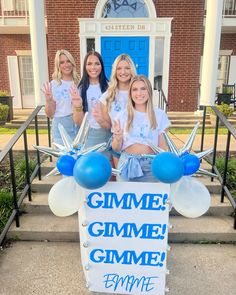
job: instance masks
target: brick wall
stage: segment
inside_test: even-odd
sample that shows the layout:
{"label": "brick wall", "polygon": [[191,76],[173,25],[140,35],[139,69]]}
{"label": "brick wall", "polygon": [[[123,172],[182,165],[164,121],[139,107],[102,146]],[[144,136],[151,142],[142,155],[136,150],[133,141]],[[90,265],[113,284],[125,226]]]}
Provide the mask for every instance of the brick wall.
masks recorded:
{"label": "brick wall", "polygon": [[0,53],[0,63],[1,67],[0,82],[0,89],[2,89],[10,91],[9,78],[7,60],[7,56],[9,56],[16,55],[15,50],[30,50],[30,36],[28,35],[16,35],[12,34],[4,35],[0,34],[0,42],[1,46]]}
{"label": "brick wall", "polygon": [[233,50],[232,55],[236,55],[236,34],[222,34],[221,36],[221,40],[220,49],[223,50]]}
{"label": "brick wall", "polygon": [[[172,24],[172,29],[169,78],[169,91],[168,98],[171,111],[196,111],[198,93],[199,79],[200,61],[203,44],[203,38],[204,30],[203,26],[204,10],[204,0],[188,0],[184,1],[174,0],[155,0],[154,3],[156,7],[158,17],[173,17]],[[46,4],[46,11],[48,26],[48,34],[47,36],[49,71],[50,78],[53,72],[55,52],[59,49],[66,49],[70,51],[75,58],[79,74],[80,72],[80,52],[79,27],[78,18],[93,17],[97,1],[67,0],[59,0],[55,1],[45,0]],[[0,88],[9,89],[9,85],[7,69],[7,60],[5,56],[15,54],[14,49],[19,50],[30,49],[30,39],[29,35],[0,35],[1,48],[0,53],[0,63],[5,70],[1,73],[0,80]],[[236,55],[236,34],[223,34],[221,42],[221,49],[232,49]]]}
{"label": "brick wall", "polygon": [[97,1],[81,1],[69,0],[55,1],[57,2],[47,0],[46,9],[48,25],[48,48],[49,68],[50,78],[53,72],[54,62],[54,58],[55,54],[58,49],[65,49],[71,52],[75,59],[78,71],[80,74],[80,48],[79,31],[79,27],[78,18],[93,17]]}
{"label": "brick wall", "polygon": [[173,17],[172,24],[171,50],[170,57],[169,86],[169,91],[168,98],[170,107],[170,111],[192,111],[196,110],[198,93],[199,81],[200,62],[203,37],[204,0],[198,0],[180,1],[176,0],[159,0],[154,2],[156,6],[158,17]]}

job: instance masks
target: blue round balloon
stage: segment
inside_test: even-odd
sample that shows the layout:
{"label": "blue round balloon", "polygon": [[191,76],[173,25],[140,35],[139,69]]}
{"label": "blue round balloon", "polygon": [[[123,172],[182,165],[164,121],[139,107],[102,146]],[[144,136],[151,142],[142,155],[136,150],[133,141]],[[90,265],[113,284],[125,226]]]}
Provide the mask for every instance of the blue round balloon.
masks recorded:
{"label": "blue round balloon", "polygon": [[76,162],[76,161],[72,156],[66,155],[62,155],[64,156],[59,157],[57,161],[56,166],[58,170],[62,175],[69,176],[73,176],[73,169]]}
{"label": "blue round balloon", "polygon": [[184,168],[184,175],[191,175],[195,173],[199,168],[200,166],[200,162],[199,158],[195,155],[191,154],[188,154],[181,158],[182,162],[183,160]]}
{"label": "blue round balloon", "polygon": [[75,179],[79,185],[87,189],[96,189],[106,184],[111,176],[112,170],[110,162],[107,157],[106,158],[103,154],[96,152],[91,152],[91,153],[81,156],[76,162],[73,173]]}
{"label": "blue round balloon", "polygon": [[186,151],[184,152],[180,155],[180,159],[181,158],[189,154],[189,153],[190,152]]}
{"label": "blue round balloon", "polygon": [[184,170],[183,163],[179,157],[174,154],[170,152],[164,152],[159,154],[153,159],[152,166],[152,172],[155,178],[156,177],[160,182],[167,183],[172,183],[176,182],[183,176]]}

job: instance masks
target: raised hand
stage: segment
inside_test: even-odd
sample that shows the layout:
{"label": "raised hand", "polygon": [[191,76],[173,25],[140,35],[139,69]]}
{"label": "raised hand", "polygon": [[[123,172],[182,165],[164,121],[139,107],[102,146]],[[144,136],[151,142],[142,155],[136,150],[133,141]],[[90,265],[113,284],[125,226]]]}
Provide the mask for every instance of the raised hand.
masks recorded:
{"label": "raised hand", "polygon": [[103,120],[101,112],[101,107],[99,102],[95,102],[93,105],[92,110],[92,114],[95,119],[97,122],[98,123],[100,124]]}
{"label": "raised hand", "polygon": [[47,83],[44,83],[43,88],[41,88],[41,90],[44,94],[45,96],[46,102],[51,102],[53,101],[53,97],[52,93],[51,84],[49,82],[45,82]]}
{"label": "raised hand", "polygon": [[71,97],[72,105],[75,108],[81,108],[82,106],[82,99],[80,95],[79,96],[78,88],[74,84],[70,86],[69,91]]}
{"label": "raised hand", "polygon": [[114,120],[113,122],[113,126],[112,127],[114,136],[117,140],[121,140],[123,136],[123,130],[121,128],[120,124],[120,120],[116,119],[118,120]]}

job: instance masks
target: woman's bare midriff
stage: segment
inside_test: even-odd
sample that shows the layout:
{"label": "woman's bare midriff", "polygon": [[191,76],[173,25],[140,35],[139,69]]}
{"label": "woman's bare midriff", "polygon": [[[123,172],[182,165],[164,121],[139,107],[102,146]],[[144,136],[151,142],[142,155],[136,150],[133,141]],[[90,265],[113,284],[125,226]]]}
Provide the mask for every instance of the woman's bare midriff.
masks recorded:
{"label": "woman's bare midriff", "polygon": [[125,152],[132,154],[154,154],[153,150],[150,147],[146,145],[136,143],[136,144],[131,145],[125,149]]}

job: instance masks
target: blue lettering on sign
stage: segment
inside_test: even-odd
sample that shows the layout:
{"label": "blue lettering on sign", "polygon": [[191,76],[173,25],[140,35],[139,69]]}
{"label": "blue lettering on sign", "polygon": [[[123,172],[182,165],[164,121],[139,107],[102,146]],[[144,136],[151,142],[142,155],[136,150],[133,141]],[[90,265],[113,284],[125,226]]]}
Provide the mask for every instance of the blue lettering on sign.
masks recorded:
{"label": "blue lettering on sign", "polygon": [[119,236],[123,238],[129,238],[138,237],[141,239],[155,239],[164,240],[165,236],[167,232],[167,224],[142,224],[142,225],[138,227],[135,223],[125,223],[121,225],[115,222],[94,222],[88,225],[88,232],[90,236],[95,237],[101,237],[99,236],[108,237],[115,237]]}
{"label": "blue lettering on sign", "polygon": [[168,198],[168,194],[158,194],[144,193],[141,197],[137,197],[135,193],[125,193],[119,198],[116,193],[110,192],[103,192],[105,193],[97,192],[93,192],[88,195],[88,199],[87,204],[89,207],[94,209],[99,208],[111,209],[115,208],[119,208],[129,210],[134,208],[138,208],[141,210],[147,210],[166,211],[166,202]]}
{"label": "blue lettering on sign", "polygon": [[128,265],[134,264],[137,265],[149,266],[153,266],[161,268],[163,267],[166,256],[166,252],[154,252],[144,251],[139,255],[133,250],[126,250],[121,253],[118,252],[118,250],[112,249],[104,249],[106,250],[100,249],[93,249],[90,253],[90,260],[95,263],[100,263],[113,264],[118,263]]}
{"label": "blue lettering on sign", "polygon": [[131,292],[134,287],[135,290],[139,289],[142,292],[148,292],[154,289],[154,284],[155,286],[154,280],[158,280],[158,276],[143,276],[139,278],[134,276],[135,275],[129,275],[121,276],[117,274],[113,273],[109,274],[105,274],[104,276],[105,280],[104,281],[104,285],[106,289],[112,289],[112,291],[116,291],[118,287],[123,287],[127,292]]}

